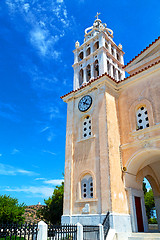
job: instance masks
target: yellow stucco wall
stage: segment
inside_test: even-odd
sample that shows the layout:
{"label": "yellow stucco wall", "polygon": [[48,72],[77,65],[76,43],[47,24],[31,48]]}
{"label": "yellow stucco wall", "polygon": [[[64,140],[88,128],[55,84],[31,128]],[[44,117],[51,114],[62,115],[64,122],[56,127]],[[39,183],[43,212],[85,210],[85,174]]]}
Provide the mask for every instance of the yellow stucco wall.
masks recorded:
{"label": "yellow stucco wall", "polygon": [[[160,154],[156,149],[160,149],[160,109],[159,105],[160,87],[160,70],[155,69],[154,71],[148,70],[117,85],[111,86],[106,77],[87,88],[87,87],[76,93],[66,100],[68,104],[67,122],[66,145],[65,180],[64,209],[64,215],[81,214],[86,203],[90,203],[90,213],[107,213],[108,210],[113,212],[126,214],[130,212],[129,205],[129,201],[126,189],[130,187],[138,189],[142,189],[141,178],[148,172],[145,170],[141,171],[142,167],[145,169],[146,165],[152,164],[158,185],[160,181],[158,173],[160,169],[158,165],[154,166]],[[93,199],[83,199],[81,196],[81,180],[85,174],[90,174],[93,179],[93,184],[94,188]],[[150,127],[142,130],[136,130],[136,112],[137,108],[144,105],[147,108]],[[88,115],[91,115],[92,125],[92,137],[87,139],[83,139],[82,134],[82,126],[83,118]],[[88,93],[93,99],[92,107],[85,113],[78,111],[78,103],[82,96],[87,95]],[[154,157],[154,161],[151,163],[148,155]],[[123,172],[122,169],[126,165],[128,173]]]}

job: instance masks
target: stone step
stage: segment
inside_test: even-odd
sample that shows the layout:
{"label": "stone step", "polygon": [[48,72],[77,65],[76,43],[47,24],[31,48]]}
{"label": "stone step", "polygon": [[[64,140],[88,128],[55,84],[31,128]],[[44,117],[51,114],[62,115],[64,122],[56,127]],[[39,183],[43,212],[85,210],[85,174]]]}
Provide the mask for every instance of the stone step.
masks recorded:
{"label": "stone step", "polygon": [[132,233],[130,237],[128,237],[128,240],[160,240],[160,233]]}

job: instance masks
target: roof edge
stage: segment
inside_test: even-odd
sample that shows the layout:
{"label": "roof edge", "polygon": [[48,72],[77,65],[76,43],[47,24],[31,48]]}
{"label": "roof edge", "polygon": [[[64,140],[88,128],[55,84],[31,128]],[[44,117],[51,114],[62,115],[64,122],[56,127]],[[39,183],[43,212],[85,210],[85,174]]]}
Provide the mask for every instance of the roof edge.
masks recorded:
{"label": "roof edge", "polygon": [[138,74],[156,65],[160,63],[160,60],[159,60],[154,63],[142,69],[137,72],[134,73],[126,78],[125,78],[122,80],[117,82],[116,80],[106,73],[105,73],[98,77],[89,81],[89,82],[83,85],[79,88],[75,90],[73,90],[66,94],[60,97],[62,99],[67,96],[71,94],[72,93],[74,93],[88,86],[95,81],[104,76],[107,76],[108,77],[118,85],[119,84]]}
{"label": "roof edge", "polygon": [[137,55],[125,65],[124,64],[123,69],[125,68],[136,59],[149,48],[157,42],[160,38],[160,36],[156,39],[144,49]]}

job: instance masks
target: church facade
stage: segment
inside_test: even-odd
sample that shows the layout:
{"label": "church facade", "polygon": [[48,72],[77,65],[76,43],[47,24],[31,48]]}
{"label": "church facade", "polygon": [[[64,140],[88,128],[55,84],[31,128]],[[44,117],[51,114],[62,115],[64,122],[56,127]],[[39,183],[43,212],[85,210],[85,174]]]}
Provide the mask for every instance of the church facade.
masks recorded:
{"label": "church facade", "polygon": [[[75,45],[74,56],[74,90],[60,98],[67,103],[66,151],[65,160],[64,209],[62,219],[62,223],[75,224],[78,222],[85,225],[95,225],[102,223],[108,211],[110,212],[110,219],[111,227],[117,232],[148,232],[148,226],[144,202],[143,185],[143,179],[146,178],[150,183],[152,187],[155,201],[158,224],[160,231],[160,99],[160,38],[157,39],[126,65],[124,67],[122,44],[117,46],[113,40],[113,31],[103,24],[97,14],[97,18],[94,22],[93,26],[85,30],[85,39],[81,46],[77,40]],[[125,71],[129,73],[129,77],[125,78]]]}

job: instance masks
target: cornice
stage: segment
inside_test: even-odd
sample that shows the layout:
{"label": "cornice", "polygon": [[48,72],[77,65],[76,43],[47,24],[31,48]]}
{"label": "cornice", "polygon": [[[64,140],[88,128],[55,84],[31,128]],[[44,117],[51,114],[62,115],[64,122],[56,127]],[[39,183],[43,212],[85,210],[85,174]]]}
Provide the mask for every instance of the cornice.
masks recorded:
{"label": "cornice", "polygon": [[145,52],[152,46],[160,39],[160,35],[158,38],[154,40],[151,44],[148,45],[150,46],[148,46],[144,49],[136,56],[131,60],[124,66],[124,69],[127,68],[128,64],[129,65],[136,59]]}
{"label": "cornice", "polygon": [[103,85],[109,86],[111,88],[115,91],[118,91],[116,82],[109,76],[104,74],[103,75],[99,77],[96,79],[91,80],[86,84],[80,87],[79,89],[71,91],[71,92],[61,97],[62,100],[63,98],[63,101],[67,102],[73,99],[74,98],[80,97],[80,96],[85,94],[88,93],[88,92],[98,88]]}

